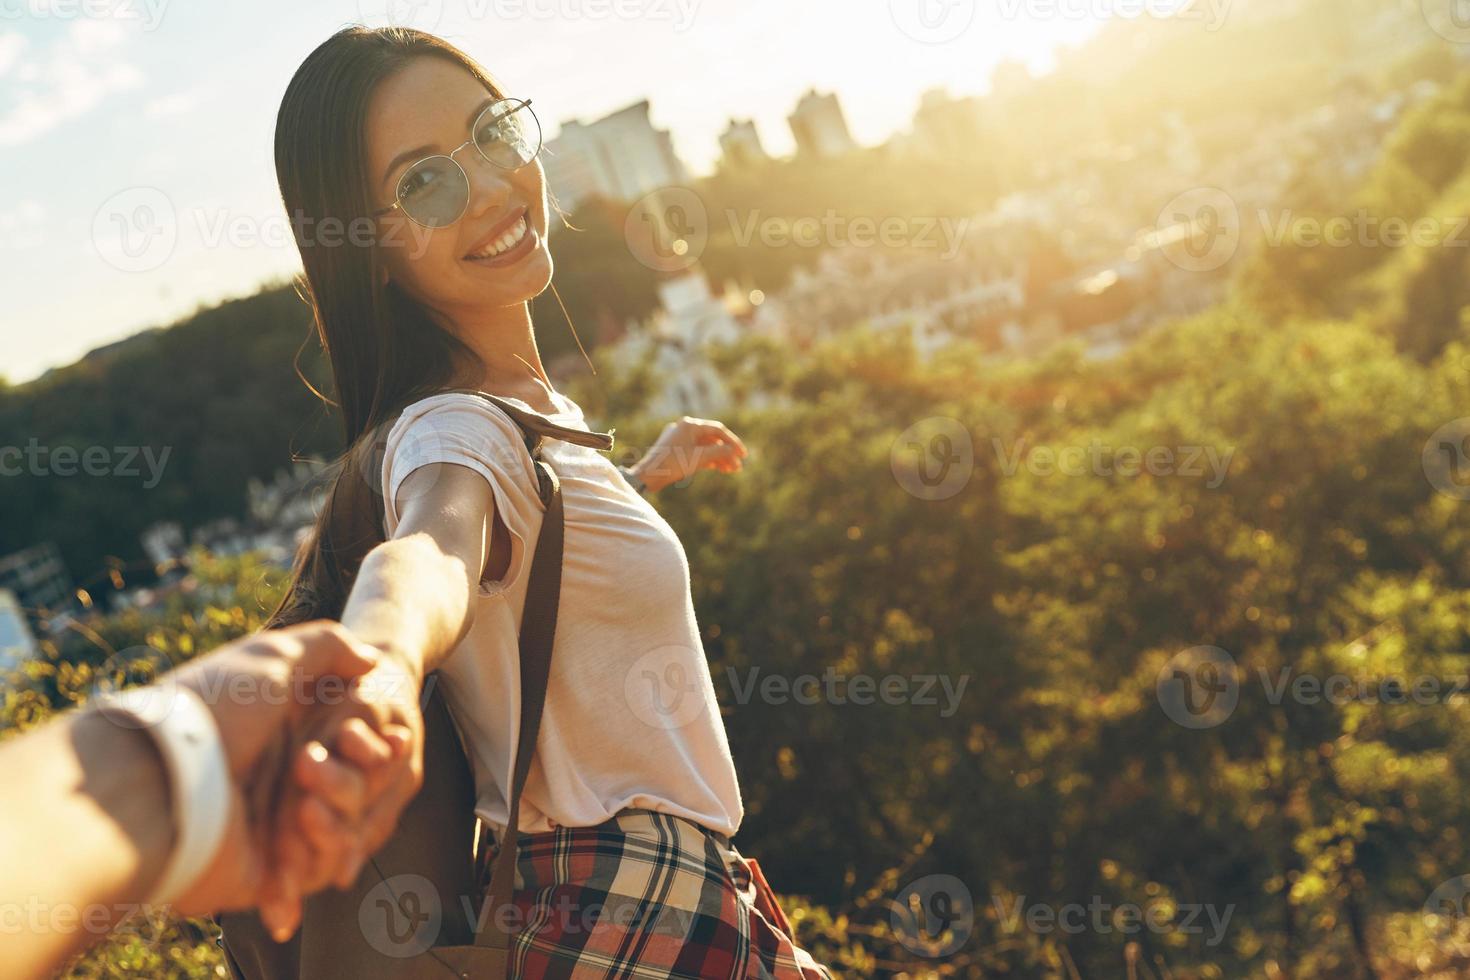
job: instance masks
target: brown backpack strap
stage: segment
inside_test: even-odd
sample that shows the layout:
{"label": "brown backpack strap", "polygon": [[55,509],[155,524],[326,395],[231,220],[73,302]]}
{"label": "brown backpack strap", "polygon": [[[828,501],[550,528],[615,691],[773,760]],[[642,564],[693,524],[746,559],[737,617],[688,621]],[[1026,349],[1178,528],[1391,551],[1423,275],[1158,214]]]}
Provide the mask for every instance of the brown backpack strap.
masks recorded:
{"label": "brown backpack strap", "polygon": [[533,459],[537,457],[542,437],[550,437],[603,451],[612,451],[615,440],[613,429],[605,433],[584,430],[558,424],[536,413],[527,411],[499,397],[476,389],[466,388],[455,388],[441,393],[459,393],[472,394],[486,399],[506,413],[519,426]]}
{"label": "brown backpack strap", "polygon": [[[505,925],[510,919],[501,911],[511,904],[517,851],[520,800],[537,741],[545,700],[559,607],[564,537],[564,511],[559,478],[541,455],[542,439],[547,436],[606,451],[613,447],[613,433],[595,433],[558,425],[539,415],[522,410],[488,393],[467,389],[455,389],[483,397],[504,411],[520,428],[534,463],[544,515],[533,555],[519,635],[521,712],[517,749],[511,779],[508,820],[490,875],[489,889],[475,934],[475,945],[509,950],[512,938]],[[479,854],[486,854],[486,834],[482,829]]]}
{"label": "brown backpack strap", "polygon": [[546,503],[545,516],[537,539],[519,635],[521,708],[518,744],[511,783],[508,820],[491,873],[490,888],[475,937],[475,944],[509,949],[512,937],[506,929],[507,917],[500,911],[511,903],[517,849],[520,800],[537,740],[545,699],[559,606],[564,530],[563,504],[558,477],[546,462],[538,458],[535,462],[542,499]]}

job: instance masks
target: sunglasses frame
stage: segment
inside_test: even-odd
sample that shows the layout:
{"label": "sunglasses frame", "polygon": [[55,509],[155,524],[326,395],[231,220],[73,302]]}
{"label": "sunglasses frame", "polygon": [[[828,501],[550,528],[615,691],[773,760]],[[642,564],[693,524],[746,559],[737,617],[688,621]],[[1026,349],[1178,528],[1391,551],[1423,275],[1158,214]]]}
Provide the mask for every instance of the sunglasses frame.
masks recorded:
{"label": "sunglasses frame", "polygon": [[[405,217],[422,227],[433,229],[451,226],[461,219],[468,207],[470,182],[469,175],[454,157],[462,149],[473,144],[483,160],[501,169],[514,172],[528,165],[538,157],[544,146],[544,133],[532,105],[532,100],[506,97],[489,104],[477,115],[470,128],[470,138],[448,153],[431,154],[415,161],[407,167],[395,185],[395,199],[393,203],[372,212],[372,217],[380,217],[396,209],[401,210]],[[447,159],[461,174],[467,189],[464,205],[454,218],[440,225],[428,224],[413,217],[403,205],[399,190],[405,177],[424,162],[441,157]],[[507,166],[490,159],[475,140],[475,135],[485,114],[508,102],[520,103],[515,109],[501,117],[508,116],[525,109],[531,116],[536,125],[538,140],[535,151],[526,161],[515,166]]]}

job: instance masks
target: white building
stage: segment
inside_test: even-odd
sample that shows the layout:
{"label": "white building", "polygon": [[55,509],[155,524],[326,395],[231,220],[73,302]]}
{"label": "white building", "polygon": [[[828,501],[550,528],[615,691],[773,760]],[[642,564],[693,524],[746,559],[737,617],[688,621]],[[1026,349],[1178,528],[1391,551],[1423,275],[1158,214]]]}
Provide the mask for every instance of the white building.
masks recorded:
{"label": "white building", "polygon": [[650,104],[646,99],[588,124],[575,120],[564,122],[557,137],[547,143],[542,157],[549,188],[563,208],[569,211],[593,195],[630,202],[657,188],[685,183],[688,179],[687,170],[675,154],[669,132],[655,129],[649,119]]}
{"label": "white building", "polygon": [[769,156],[764,149],[753,120],[732,120],[719,138],[722,153],[721,166],[733,170],[751,169],[769,161]]}
{"label": "white building", "polygon": [[855,149],[857,145],[850,134],[845,118],[836,95],[832,93],[821,95],[810,89],[801,99],[788,120],[798,147],[798,155],[823,159],[841,156]]}
{"label": "white building", "polygon": [[649,361],[662,387],[648,408],[657,415],[707,415],[723,408],[729,404],[729,392],[709,360],[710,349],[735,342],[741,335],[740,326],[723,298],[712,293],[701,271],[696,267],[663,280],[658,287],[661,309],[645,326],[630,331],[617,345],[613,356],[624,365]]}

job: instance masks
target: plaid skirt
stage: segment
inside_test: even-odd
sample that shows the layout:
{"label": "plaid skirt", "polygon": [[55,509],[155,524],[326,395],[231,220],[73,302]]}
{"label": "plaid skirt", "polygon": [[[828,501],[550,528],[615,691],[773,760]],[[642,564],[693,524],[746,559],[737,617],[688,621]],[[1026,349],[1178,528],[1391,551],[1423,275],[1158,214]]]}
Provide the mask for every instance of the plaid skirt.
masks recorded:
{"label": "plaid skirt", "polygon": [[[678,978],[682,980],[832,980],[833,975],[793,942],[785,922],[777,923],[758,910],[757,888],[765,886],[758,867],[742,857],[727,837],[684,818],[641,808],[630,808],[593,827],[559,827],[549,832],[520,836],[512,900],[517,916],[509,924],[515,936],[511,975],[529,980],[589,980],[593,978]],[[499,846],[490,846],[486,859],[492,863]]]}

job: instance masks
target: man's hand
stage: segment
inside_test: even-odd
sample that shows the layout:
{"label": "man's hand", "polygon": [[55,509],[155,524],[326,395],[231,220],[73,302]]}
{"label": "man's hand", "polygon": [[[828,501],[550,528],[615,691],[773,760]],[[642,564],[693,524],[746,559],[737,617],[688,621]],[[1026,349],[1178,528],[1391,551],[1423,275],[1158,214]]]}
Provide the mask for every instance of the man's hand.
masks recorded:
{"label": "man's hand", "polygon": [[[274,811],[262,812],[263,803],[281,798],[279,781],[289,772],[313,788],[314,799],[333,804],[316,813],[318,838],[349,842],[347,853],[371,853],[364,828],[370,814],[375,828],[398,817],[395,809],[389,819],[368,790],[368,778],[375,775],[380,783],[387,779],[379,770],[392,768],[391,761],[407,753],[394,744],[412,742],[401,735],[388,737],[366,725],[341,726],[335,741],[343,758],[332,758],[299,734],[319,712],[331,712],[348,703],[354,679],[365,677],[379,664],[379,654],[335,622],[321,621],[263,632],[224,647],[165,676],[164,682],[189,686],[208,703],[221,730],[233,780],[227,836],[205,875],[173,905],[183,914],[199,914],[255,906],[272,897],[269,887],[275,843],[272,839]],[[398,793],[390,799],[405,803],[411,794]],[[300,894],[294,896],[294,914],[299,917]]]}
{"label": "man's hand", "polygon": [[[384,652],[373,670],[356,681],[345,701],[310,713],[293,736],[306,754],[293,750],[294,763],[272,815],[272,868],[261,905],[262,919],[280,942],[299,926],[301,896],[331,885],[347,888],[356,880],[363,862],[385,844],[395,828],[399,814],[422,785],[423,722],[419,704],[420,680],[401,659]],[[348,760],[361,771],[361,780],[346,779],[329,768],[332,755]],[[375,731],[385,734],[392,744],[391,754],[378,755],[368,737]],[[352,833],[343,833],[342,822],[351,824]]]}
{"label": "man's hand", "polygon": [[721,422],[685,416],[679,420],[668,423],[650,450],[632,468],[652,492],[685,479],[700,470],[708,469],[728,473],[738,472],[748,452],[742,441]]}

